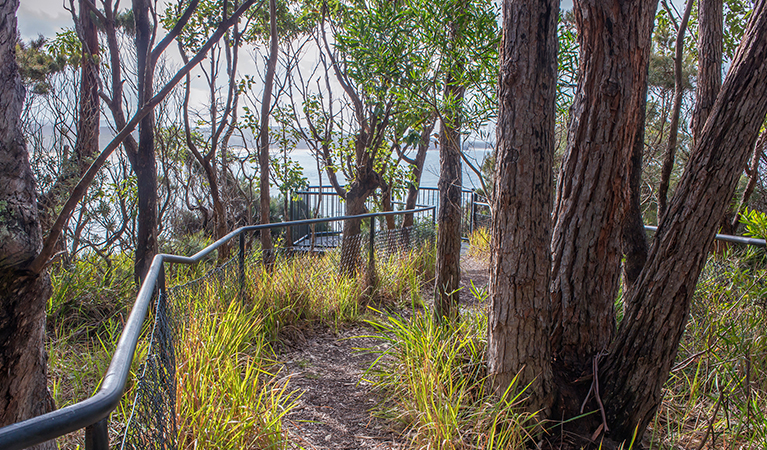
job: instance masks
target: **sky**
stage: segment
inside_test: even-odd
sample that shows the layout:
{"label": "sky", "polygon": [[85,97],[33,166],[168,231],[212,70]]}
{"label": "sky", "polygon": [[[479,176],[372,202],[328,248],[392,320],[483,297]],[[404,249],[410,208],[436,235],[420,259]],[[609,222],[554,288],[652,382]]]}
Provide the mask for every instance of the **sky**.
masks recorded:
{"label": "sky", "polygon": [[[69,12],[64,9],[64,2],[69,0],[21,0],[21,4],[17,14],[19,31],[23,40],[26,41],[36,38],[41,35],[48,37],[53,37],[57,31],[72,25],[72,18]],[[562,0],[561,9],[572,9],[572,0]],[[130,0],[123,0],[122,3],[126,6],[130,4]],[[675,4],[679,0],[674,0]]]}
{"label": "sky", "polygon": [[33,39],[42,34],[43,36],[52,37],[61,29],[72,25],[72,18],[69,12],[64,9],[63,0],[22,0],[17,14],[19,33],[21,34],[22,40],[27,41]]}

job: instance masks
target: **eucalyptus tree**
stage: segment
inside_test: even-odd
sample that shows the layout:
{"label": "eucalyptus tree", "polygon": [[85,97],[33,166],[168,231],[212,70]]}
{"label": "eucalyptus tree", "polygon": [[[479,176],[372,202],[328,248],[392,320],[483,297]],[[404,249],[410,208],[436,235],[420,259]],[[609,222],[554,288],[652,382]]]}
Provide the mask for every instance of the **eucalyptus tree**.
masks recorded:
{"label": "eucalyptus tree", "polygon": [[[624,289],[624,318],[616,328],[615,298],[618,292],[620,258],[629,193],[632,156],[643,135],[637,131],[641,124],[652,24],[655,14],[653,2],[609,2],[581,1],[574,3],[582,57],[565,158],[557,184],[550,244],[542,230],[534,242],[518,238],[530,234],[529,225],[549,221],[545,151],[549,145],[511,147],[511,153],[498,161],[496,189],[500,192],[494,218],[494,245],[504,247],[494,258],[493,302],[505,302],[499,321],[507,325],[501,352],[491,353],[488,365],[498,390],[504,393],[510,377],[495,373],[502,366],[506,374],[520,372],[525,381],[536,376],[529,393],[543,416],[592,441],[605,439],[625,443],[638,441],[657,410],[688,318],[695,285],[720,222],[767,113],[767,93],[762,89],[767,79],[767,2],[757,2],[744,37],[708,119],[690,157],[645,261],[639,264],[639,275]],[[512,47],[505,45],[503,51],[530,53],[507,67],[510,87],[523,80],[520,62],[543,56],[535,40]],[[532,85],[513,99],[504,99],[504,105],[523,104],[510,111],[511,118],[525,118],[531,109],[517,99],[541,95]],[[507,122],[499,133],[524,136],[524,130]],[[531,126],[551,130],[546,115],[538,114]],[[504,298],[498,287],[509,286],[521,295]],[[551,264],[549,289],[540,287]],[[500,226],[508,217],[515,218],[504,233]],[[531,186],[536,194],[531,208],[527,202]],[[539,337],[548,327],[551,331],[549,339]],[[518,12],[510,0],[505,9]],[[536,169],[524,170],[531,162]],[[505,36],[515,31],[506,28]]]}
{"label": "eucalyptus tree", "polygon": [[[417,78],[428,62],[428,57],[418,52],[418,43],[412,38],[416,24],[414,11],[397,3],[378,0],[357,0],[349,2],[323,2],[318,15],[316,41],[323,51],[324,65],[344,91],[344,99],[352,117],[345,130],[342,122],[336,121],[338,141],[331,144],[335,151],[323,151],[324,165],[330,168],[343,168],[349,184],[341,188],[333,169],[327,171],[331,184],[346,203],[346,214],[355,215],[365,212],[365,201],[378,189],[385,185],[385,171],[392,166],[386,163],[392,155],[391,125],[402,117],[409,105],[402,101],[402,86]],[[360,234],[360,220],[345,221],[341,253],[344,273],[353,273],[359,265],[360,240],[356,237]],[[327,34],[328,26],[333,31],[332,48]],[[337,156],[338,164],[332,159]]]}
{"label": "eucalyptus tree", "polygon": [[452,0],[444,2],[416,2],[416,6],[421,12],[419,18],[422,24],[418,31],[427,53],[436,55],[432,71],[434,82],[442,84],[442,89],[434,91],[433,103],[440,122],[439,142],[440,160],[440,176],[439,180],[440,202],[437,243],[437,263],[435,287],[435,319],[456,317],[460,271],[461,219],[463,136],[479,128],[493,118],[496,102],[493,88],[497,65],[498,30],[495,9],[492,3],[482,0]]}
{"label": "eucalyptus tree", "polygon": [[[557,20],[559,13],[559,0],[544,2],[505,2],[503,10],[504,36],[501,44],[499,86],[498,151],[496,157],[492,238],[490,295],[491,303],[488,325],[488,370],[492,386],[502,396],[518,376],[520,385],[531,387],[527,407],[532,411],[542,410],[545,416],[551,416],[555,395],[549,340],[552,329],[552,314],[548,293],[551,276],[551,257],[550,253],[553,174],[557,56]],[[529,251],[519,252],[525,246]]]}

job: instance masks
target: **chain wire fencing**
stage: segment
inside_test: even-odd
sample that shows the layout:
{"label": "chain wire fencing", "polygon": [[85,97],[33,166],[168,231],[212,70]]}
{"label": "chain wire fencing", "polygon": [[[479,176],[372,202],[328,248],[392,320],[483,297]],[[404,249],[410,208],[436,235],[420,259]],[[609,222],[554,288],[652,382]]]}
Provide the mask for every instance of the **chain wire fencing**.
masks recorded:
{"label": "chain wire fencing", "polygon": [[[299,235],[293,230],[293,242],[287,241],[285,229],[272,229],[275,246],[266,252],[259,247],[258,236],[251,235],[234,257],[191,281],[165,289],[160,288],[155,295],[151,320],[146,321],[143,339],[139,342],[136,359],[143,360],[137,371],[134,389],[135,395],[122,436],[118,442],[120,449],[145,449],[168,450],[179,448],[179,426],[177,414],[177,367],[184,362],[179,360],[179,346],[190,326],[198,320],[200,312],[187,303],[196,295],[215,295],[225,302],[246,301],[247,295],[269,295],[275,297],[274,304],[278,304],[278,297],[307,298],[310,294],[333,294],[333,287],[351,278],[374,279],[377,272],[385,271],[390,260],[405,256],[412,250],[434,244],[436,233],[430,210],[416,216],[414,226],[389,228],[383,219],[362,220],[359,233],[343,239],[341,232],[312,231],[309,227],[306,235]],[[168,284],[193,270],[185,266],[166,267]],[[330,222],[324,223],[312,228],[331,229]],[[165,284],[165,275],[161,275],[160,286]]]}

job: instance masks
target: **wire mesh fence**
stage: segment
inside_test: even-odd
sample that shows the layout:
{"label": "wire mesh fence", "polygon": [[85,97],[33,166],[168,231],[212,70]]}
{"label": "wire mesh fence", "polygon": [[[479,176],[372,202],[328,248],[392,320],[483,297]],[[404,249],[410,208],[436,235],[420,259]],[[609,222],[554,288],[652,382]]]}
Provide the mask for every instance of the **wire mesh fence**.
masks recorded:
{"label": "wire mesh fence", "polygon": [[[263,305],[289,313],[306,314],[293,304],[288,309],[283,302],[307,301],[312,296],[327,297],[333,295],[339,285],[354,280],[363,280],[358,284],[351,285],[359,288],[376,279],[376,273],[386,271],[387,264],[413,250],[433,243],[436,233],[430,213],[416,218],[414,227],[388,229],[386,221],[374,217],[361,222],[359,233],[344,237],[340,233],[312,232],[310,227],[293,242],[286,242],[283,233],[277,233],[273,249],[262,250],[255,235],[243,240],[242,253],[191,281],[165,289],[163,274],[153,301],[152,319],[139,346],[139,352],[145,355],[136,377],[135,396],[120,444],[121,449],[174,449],[184,445],[177,412],[177,391],[186,374],[176,374],[180,357],[196,323],[204,319],[201,315],[208,313],[193,306],[195,296],[214,296],[221,302],[255,302],[257,296],[269,296],[268,301],[260,300]],[[173,284],[174,269],[168,269],[168,284]]]}

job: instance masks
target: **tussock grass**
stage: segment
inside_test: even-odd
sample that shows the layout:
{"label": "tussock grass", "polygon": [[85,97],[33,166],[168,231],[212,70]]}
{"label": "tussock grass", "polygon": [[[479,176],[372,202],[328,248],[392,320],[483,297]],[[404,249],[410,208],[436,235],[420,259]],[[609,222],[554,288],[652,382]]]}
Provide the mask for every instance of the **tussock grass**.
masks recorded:
{"label": "tussock grass", "polygon": [[[363,272],[352,278],[338,276],[339,266],[332,253],[326,256],[308,255],[277,258],[271,267],[263,267],[259,250],[252,252],[246,262],[246,274],[242,291],[236,261],[200,280],[193,281],[212,267],[213,260],[194,267],[177,266],[167,269],[168,286],[181,286],[169,292],[169,302],[178,322],[176,350],[176,409],[180,448],[210,449],[227,448],[287,448],[282,422],[299,394],[291,390],[289,381],[280,371],[271,347],[285,327],[301,327],[314,321],[332,325],[361,321],[367,313],[366,305],[408,304],[422,305],[420,290],[425,278],[433,277],[434,249],[423,249],[378,260],[376,283],[372,287]],[[135,297],[130,254],[113,259],[111,268],[106,271],[99,259],[79,261],[70,266],[57,268],[52,275],[54,293],[48,305],[50,387],[59,407],[85,399],[94,393],[108,365],[123,324]],[[111,441],[116,443],[132,412],[135,387],[131,381],[121,404],[110,420]],[[147,359],[148,340],[141,340],[132,371],[140,374],[140,364]],[[82,443],[82,432],[59,440],[60,448],[78,448]],[[144,335],[151,329],[151,317],[145,326]]]}
{"label": "tussock grass", "polygon": [[767,311],[763,299],[767,297],[767,272],[763,264],[754,264],[754,256],[750,251],[737,256],[711,257],[699,281],[685,334],[681,343],[676,364],[665,387],[666,395],[645,439],[652,448],[711,448],[734,449],[767,448]]}
{"label": "tussock grass", "polygon": [[286,447],[281,420],[292,406],[297,394],[289,390],[288,381],[271,372],[275,366],[271,357],[271,350],[263,332],[264,317],[258,315],[257,311],[236,301],[230,302],[218,294],[217,283],[208,283],[199,292],[181,296],[178,300],[189,307],[188,324],[183,328],[177,348],[178,362],[176,384],[177,399],[176,411],[179,430],[179,447],[187,449],[245,448],[277,449]]}
{"label": "tussock grass", "polygon": [[367,374],[370,380],[391,402],[380,405],[379,414],[401,423],[415,449],[509,449],[524,448],[527,438],[526,425],[532,425],[531,416],[520,412],[519,405],[524,399],[520,388],[514,384],[501,400],[485,389],[486,319],[485,315],[467,315],[454,324],[435,324],[428,311],[421,311],[407,319],[394,315],[368,322],[380,331],[380,338],[389,342],[389,348],[382,352]]}

